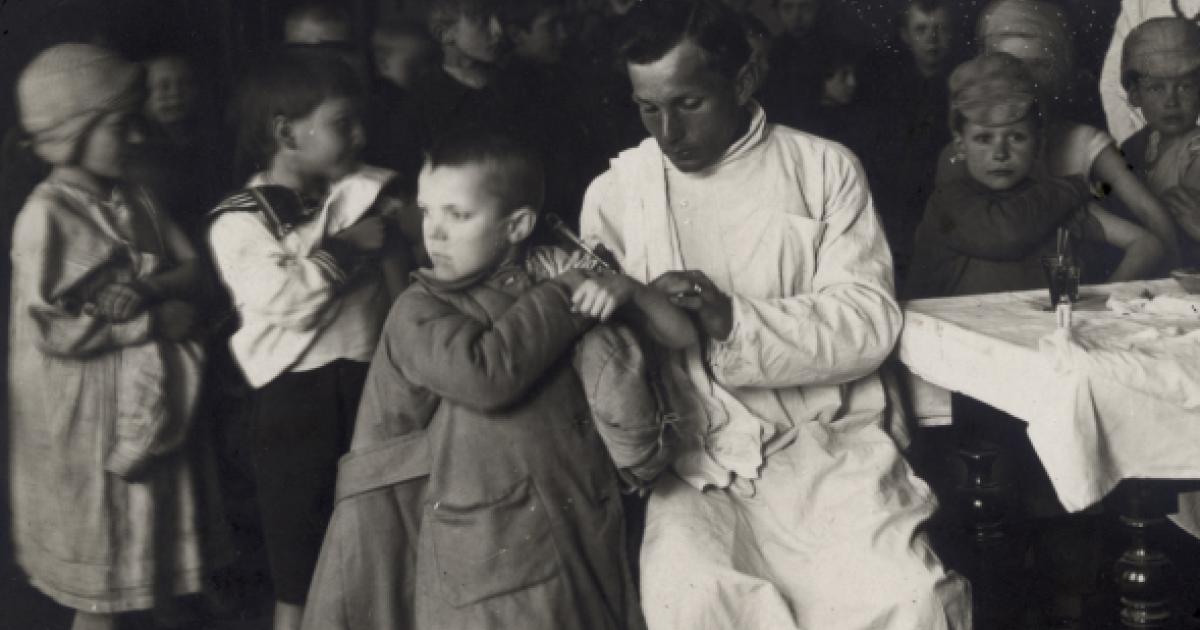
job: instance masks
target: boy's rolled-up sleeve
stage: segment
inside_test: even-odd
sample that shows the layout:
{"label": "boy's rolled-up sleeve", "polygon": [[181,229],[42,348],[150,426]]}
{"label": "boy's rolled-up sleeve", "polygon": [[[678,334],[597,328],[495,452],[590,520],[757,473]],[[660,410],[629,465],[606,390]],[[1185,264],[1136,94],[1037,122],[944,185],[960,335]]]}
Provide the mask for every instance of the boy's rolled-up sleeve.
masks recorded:
{"label": "boy's rolled-up sleeve", "polygon": [[726,386],[773,388],[846,383],[874,372],[890,352],[902,326],[902,315],[893,295],[891,256],[857,160],[848,155],[828,161],[824,177],[828,193],[811,292],[782,298],[764,299],[732,295],[733,327],[727,340],[710,340],[709,359],[715,378]]}

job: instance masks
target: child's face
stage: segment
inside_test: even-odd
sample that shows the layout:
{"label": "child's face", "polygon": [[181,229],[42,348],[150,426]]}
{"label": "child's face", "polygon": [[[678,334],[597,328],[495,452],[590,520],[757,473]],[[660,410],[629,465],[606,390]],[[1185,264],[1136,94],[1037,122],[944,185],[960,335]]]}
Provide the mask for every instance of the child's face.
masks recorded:
{"label": "child's face", "polygon": [[833,75],[826,79],[823,84],[823,99],[837,105],[849,105],[853,100],[856,91],[857,83],[854,65],[844,65],[835,69]]}
{"label": "child's face", "polygon": [[778,5],[779,16],[784,28],[787,33],[798,36],[804,35],[811,31],[815,23],[821,0],[779,0]]}
{"label": "child's face", "polygon": [[479,165],[425,167],[419,176],[417,201],[423,215],[422,229],[424,244],[432,264],[434,278],[445,281],[456,281],[499,266],[515,244],[510,241],[506,217],[498,198],[490,192],[490,174],[486,168]]}
{"label": "child's face", "polygon": [[152,119],[162,124],[173,124],[184,120],[191,114],[195,93],[195,85],[190,66],[182,58],[166,57],[150,61],[147,65],[147,80],[148,94],[146,102],[146,113]]}
{"label": "child's face", "polygon": [[624,15],[636,4],[637,0],[608,0],[609,7],[613,14],[618,15]]}
{"label": "child's face", "polygon": [[984,126],[968,121],[964,123],[961,132],[955,132],[955,142],[958,149],[965,156],[967,169],[972,178],[989,189],[999,191],[1010,189],[1028,177],[1034,166],[1038,150],[1039,138],[1034,122],[1028,118],[1001,126]]}
{"label": "child's face", "polygon": [[353,40],[350,25],[337,21],[330,21],[315,19],[309,15],[285,24],[285,39],[286,43],[303,44],[349,43]]}
{"label": "child's face", "polygon": [[569,36],[563,11],[560,7],[550,7],[539,13],[534,19],[527,30],[518,26],[513,28],[511,33],[515,54],[524,59],[545,64],[552,64],[560,61]]}
{"label": "child's face", "polygon": [[418,37],[381,35],[377,34],[373,39],[373,50],[376,68],[380,76],[403,88],[410,88],[414,82],[431,70],[434,64],[435,52],[431,42]]}
{"label": "child's face", "polygon": [[944,8],[939,8],[931,12],[924,12],[917,5],[913,5],[907,10],[905,23],[901,30],[901,38],[911,51],[918,66],[924,70],[936,70],[944,65],[950,50],[949,46],[952,33],[952,25],[948,11]]}
{"label": "child's face", "polygon": [[449,36],[456,48],[462,53],[471,59],[486,63],[496,63],[500,58],[503,52],[503,32],[499,20],[495,15],[487,16],[475,16],[461,15],[457,21],[450,28]]}
{"label": "child's face", "polygon": [[1179,135],[1194,128],[1200,112],[1200,73],[1193,72],[1185,75],[1170,77],[1160,77],[1140,76],[1129,95],[1132,104],[1141,108],[1147,122],[1152,128],[1169,137]]}
{"label": "child's face", "polygon": [[348,173],[356,166],[365,142],[365,137],[358,101],[348,97],[326,98],[310,115],[293,120],[290,125],[294,145],[293,152],[295,164],[304,175],[324,177],[333,181]]}
{"label": "child's face", "polygon": [[132,108],[111,112],[101,117],[84,140],[80,155],[79,167],[95,176],[106,179],[119,179],[125,175],[131,146],[141,141],[142,137],[137,125],[135,111]]}

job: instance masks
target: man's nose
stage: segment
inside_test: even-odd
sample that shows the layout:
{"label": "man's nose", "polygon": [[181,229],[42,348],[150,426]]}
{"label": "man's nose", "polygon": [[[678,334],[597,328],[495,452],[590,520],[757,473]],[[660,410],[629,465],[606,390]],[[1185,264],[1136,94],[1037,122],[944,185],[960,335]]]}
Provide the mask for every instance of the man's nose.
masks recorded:
{"label": "man's nose", "polygon": [[664,110],[661,117],[661,137],[665,142],[670,143],[680,140],[683,136],[683,126],[677,114]]}

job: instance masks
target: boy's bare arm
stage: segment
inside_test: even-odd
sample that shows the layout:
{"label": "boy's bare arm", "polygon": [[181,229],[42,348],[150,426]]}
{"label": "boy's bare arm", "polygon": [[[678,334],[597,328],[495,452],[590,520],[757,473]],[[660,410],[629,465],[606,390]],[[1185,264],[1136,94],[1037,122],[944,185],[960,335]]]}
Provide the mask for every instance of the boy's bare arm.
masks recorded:
{"label": "boy's bare arm", "polygon": [[1179,261],[1179,255],[1176,228],[1163,204],[1133,173],[1124,159],[1115,148],[1110,146],[1098,155],[1092,167],[1092,178],[1110,185],[1116,195],[1129,209],[1159,240],[1165,248],[1167,262],[1173,266]]}
{"label": "boy's bare arm", "polygon": [[1111,283],[1143,279],[1151,276],[1163,259],[1166,251],[1160,240],[1149,231],[1114,215],[1093,203],[1088,206],[1088,212],[1098,223],[1101,234],[1099,239],[1123,250],[1124,255],[1120,263],[1109,279]]}

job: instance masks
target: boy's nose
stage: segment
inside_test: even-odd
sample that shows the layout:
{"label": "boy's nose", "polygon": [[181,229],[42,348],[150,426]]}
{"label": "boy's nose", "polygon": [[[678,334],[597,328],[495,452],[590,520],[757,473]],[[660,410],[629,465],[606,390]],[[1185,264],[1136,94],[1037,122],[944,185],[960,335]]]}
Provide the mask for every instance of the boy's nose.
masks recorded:
{"label": "boy's nose", "polygon": [[995,160],[1003,162],[1008,160],[1010,156],[1010,148],[1007,140],[1000,140],[995,146],[993,152],[993,157]]}
{"label": "boy's nose", "polygon": [[434,220],[430,214],[423,217],[423,232],[426,240],[443,241],[446,237],[446,233],[443,226],[440,221]]}

